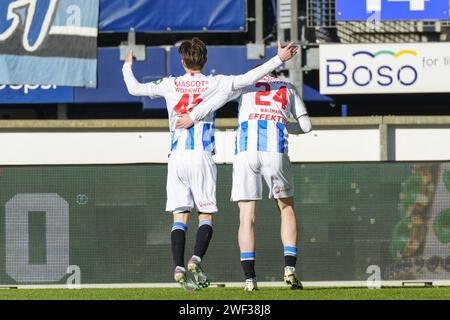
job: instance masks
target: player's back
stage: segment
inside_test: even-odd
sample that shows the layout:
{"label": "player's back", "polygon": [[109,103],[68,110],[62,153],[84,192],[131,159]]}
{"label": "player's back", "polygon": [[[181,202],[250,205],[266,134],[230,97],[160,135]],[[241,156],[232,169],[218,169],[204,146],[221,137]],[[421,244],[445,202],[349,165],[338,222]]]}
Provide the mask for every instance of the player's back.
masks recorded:
{"label": "player's back", "polygon": [[266,76],[254,85],[244,89],[241,96],[239,108],[238,124],[235,153],[253,151],[287,153],[287,141],[288,133],[286,128],[286,124],[290,114],[292,106],[295,102],[295,90],[291,84],[274,77]]}
{"label": "player's back", "polygon": [[[248,87],[263,75],[278,67],[282,62],[279,56],[275,56],[264,64],[242,75],[235,76],[215,75],[206,76],[200,73],[189,73],[179,77],[168,77],[151,83],[141,84],[134,78],[130,62],[124,63],[122,70],[129,93],[136,96],[147,96],[151,98],[164,97],[166,101],[169,118],[169,125],[172,137],[172,143],[171,150],[189,150],[214,152],[214,111],[222,106],[233,97],[234,93]],[[180,115],[189,112],[191,119],[196,121],[193,127],[186,130],[176,130],[176,123]]]}
{"label": "player's back", "polygon": [[191,128],[179,130],[175,128],[176,121],[179,115],[184,114],[191,111],[192,106],[194,106],[200,101],[199,96],[211,87],[217,86],[217,79],[212,76],[206,76],[201,73],[188,73],[183,76],[164,78],[164,89],[165,91],[163,95],[165,99],[169,116],[169,123],[171,134],[171,151],[180,150],[186,150],[205,151],[214,153],[215,148],[214,129],[214,114],[210,115],[201,121],[195,123]]}

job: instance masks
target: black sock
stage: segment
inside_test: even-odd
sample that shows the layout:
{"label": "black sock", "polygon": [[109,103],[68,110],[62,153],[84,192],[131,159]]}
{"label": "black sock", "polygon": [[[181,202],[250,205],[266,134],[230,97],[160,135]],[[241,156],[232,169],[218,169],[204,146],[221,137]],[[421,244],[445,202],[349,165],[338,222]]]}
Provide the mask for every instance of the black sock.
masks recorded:
{"label": "black sock", "polygon": [[255,267],[255,253],[253,252],[243,252],[240,254],[241,260],[241,265],[246,279],[256,278]]}
{"label": "black sock", "polygon": [[255,261],[253,260],[244,260],[246,261],[241,261],[241,265],[245,276],[245,279],[251,279],[256,277],[255,268]]}
{"label": "black sock", "polygon": [[194,255],[203,258],[208,248],[211,239],[213,234],[213,231],[212,222],[208,220],[201,222],[196,235],[196,241],[194,249]]}
{"label": "black sock", "polygon": [[297,259],[297,257],[288,255],[286,255],[285,257],[284,255],[285,261],[285,266],[294,267],[295,267]]}
{"label": "black sock", "polygon": [[295,246],[284,246],[284,250],[285,264],[286,267],[295,267],[297,260],[297,247]]}
{"label": "black sock", "polygon": [[175,267],[179,266],[183,267],[185,266],[184,259],[186,236],[187,225],[177,222],[173,224],[171,235],[171,246],[172,250],[173,260]]}

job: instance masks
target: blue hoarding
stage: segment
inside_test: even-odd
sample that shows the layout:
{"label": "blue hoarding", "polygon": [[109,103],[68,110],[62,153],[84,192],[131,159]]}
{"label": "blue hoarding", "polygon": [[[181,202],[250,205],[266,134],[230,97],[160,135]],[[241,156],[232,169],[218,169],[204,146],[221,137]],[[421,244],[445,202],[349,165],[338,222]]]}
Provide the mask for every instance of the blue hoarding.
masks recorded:
{"label": "blue hoarding", "polygon": [[165,32],[169,31],[186,32],[211,31],[217,32],[236,31],[245,31],[246,27],[246,0],[132,0],[101,0],[100,7],[100,16],[99,29],[103,32],[128,32],[132,27],[138,32]]}
{"label": "blue hoarding", "polygon": [[[132,102],[139,103],[146,98],[130,96],[123,80],[122,71],[123,61],[120,60],[120,51],[116,48],[100,48],[98,51],[98,86],[96,89],[82,88],[75,88],[74,99],[74,103],[117,103]],[[167,75],[166,64],[166,53],[164,48],[147,48],[147,61],[134,61],[133,68],[137,80],[141,82],[151,82]],[[164,108],[164,102],[159,100],[159,104]],[[156,107],[154,101],[152,106]]]}
{"label": "blue hoarding", "polygon": [[[99,48],[97,52],[98,62],[98,88],[80,88],[51,86],[23,85],[12,86],[0,85],[0,104],[22,104],[34,103],[38,104],[51,103],[75,103],[79,104],[104,103],[142,103],[145,109],[165,109],[166,107],[164,99],[151,99],[143,97],[135,97],[130,95],[126,88],[121,71],[123,62],[120,58],[119,48]],[[257,60],[248,60],[246,46],[209,46],[208,51],[208,62],[204,70],[204,74],[240,74],[246,72],[258,64],[268,60],[276,54],[276,48],[267,48],[265,58]],[[147,61],[134,61],[133,68],[137,80],[144,83],[154,81],[170,74],[176,76],[184,74],[177,50],[174,46],[168,55],[164,48],[147,48]],[[304,101],[329,101],[328,97],[322,96],[315,90],[305,85],[304,90]]]}
{"label": "blue hoarding", "polygon": [[49,85],[45,85],[41,86],[37,85],[0,85],[0,103],[12,103],[16,104],[37,103],[69,103],[73,102],[73,88],[69,87],[60,87]]}
{"label": "blue hoarding", "polygon": [[336,21],[357,21],[374,19],[374,13],[379,21],[387,20],[449,20],[449,0],[356,0],[336,0]]}

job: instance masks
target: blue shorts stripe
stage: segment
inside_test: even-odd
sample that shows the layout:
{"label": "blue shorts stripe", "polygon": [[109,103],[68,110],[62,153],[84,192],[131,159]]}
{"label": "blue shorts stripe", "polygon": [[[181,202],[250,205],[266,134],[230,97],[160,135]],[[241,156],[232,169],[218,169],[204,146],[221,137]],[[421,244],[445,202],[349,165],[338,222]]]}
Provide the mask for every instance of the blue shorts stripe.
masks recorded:
{"label": "blue shorts stripe", "polygon": [[240,123],[240,127],[239,134],[240,134],[239,139],[239,152],[247,151],[248,135],[248,121],[247,121]]}
{"label": "blue shorts stripe", "polygon": [[257,151],[267,151],[267,142],[268,138],[267,133],[267,120],[258,120],[258,130],[257,147]]}
{"label": "blue shorts stripe", "polygon": [[285,124],[277,122],[277,130],[278,148],[278,152],[283,153],[285,153],[286,149],[285,142],[285,128],[286,128]]}
{"label": "blue shorts stripe", "polygon": [[240,259],[243,260],[254,260],[255,258],[255,252],[242,252],[240,255]]}
{"label": "blue shorts stripe", "polygon": [[192,128],[187,129],[187,137],[186,142],[185,149],[190,150],[194,150],[194,133],[195,135],[194,127],[190,127]]}

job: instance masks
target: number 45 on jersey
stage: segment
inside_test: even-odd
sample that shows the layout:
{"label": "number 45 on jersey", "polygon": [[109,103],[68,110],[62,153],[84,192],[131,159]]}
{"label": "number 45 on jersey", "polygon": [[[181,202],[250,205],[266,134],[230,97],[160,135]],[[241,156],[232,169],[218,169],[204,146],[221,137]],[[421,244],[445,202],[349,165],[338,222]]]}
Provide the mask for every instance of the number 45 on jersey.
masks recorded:
{"label": "number 45 on jersey", "polygon": [[[175,113],[180,114],[184,114],[191,111],[195,105],[196,105],[202,102],[202,98],[199,98],[200,94],[195,94],[185,93],[181,98],[174,108]],[[188,108],[191,103],[191,106],[188,111]]]}

